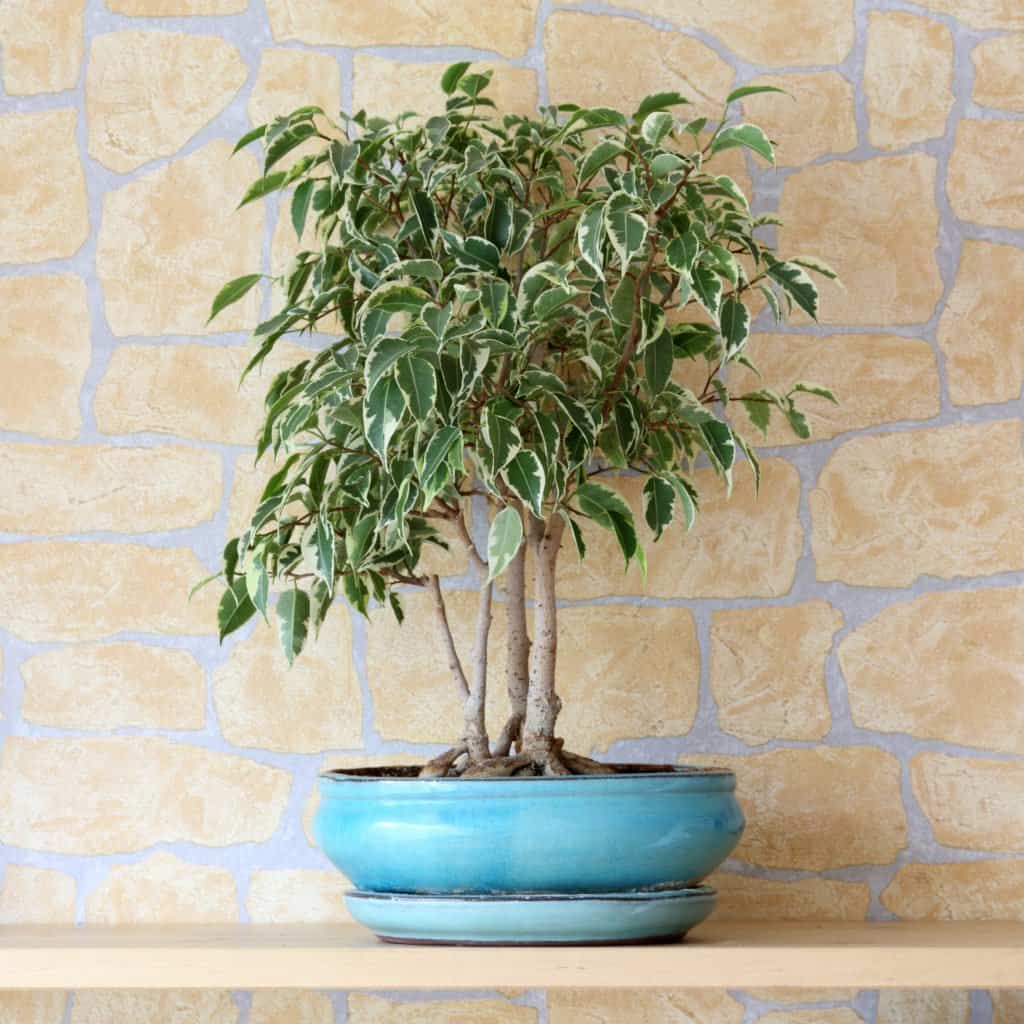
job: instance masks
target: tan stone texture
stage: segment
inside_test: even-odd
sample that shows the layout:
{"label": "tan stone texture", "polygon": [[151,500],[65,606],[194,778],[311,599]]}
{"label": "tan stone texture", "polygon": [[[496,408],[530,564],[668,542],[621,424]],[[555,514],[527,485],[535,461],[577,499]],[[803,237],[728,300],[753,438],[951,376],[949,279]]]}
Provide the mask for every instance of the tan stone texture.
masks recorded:
{"label": "tan stone texture", "polygon": [[57,92],[74,87],[78,78],[83,52],[83,12],[86,0],[6,0],[0,8],[0,45],[2,60],[4,90],[10,95],[26,95]]}
{"label": "tan stone texture", "polygon": [[177,446],[141,448],[101,445],[69,446],[0,442],[0,478],[6,483],[0,494],[0,530],[18,533],[51,534],[106,531],[130,534],[195,526],[212,519],[220,506],[222,495],[221,455],[215,452]]}
{"label": "tan stone texture", "polygon": [[932,864],[911,864],[901,867],[891,883],[881,894],[881,904],[900,918],[919,920],[981,920],[1004,919],[1024,921],[1024,860],[1019,859],[985,860]]}
{"label": "tan stone texture", "polygon": [[712,989],[618,990],[596,989],[560,989],[551,989],[547,995],[550,1024],[644,1024],[740,1024],[744,1019],[743,1006],[726,992]]}
{"label": "tan stone texture", "polygon": [[713,613],[711,624],[711,661],[710,684],[717,705],[719,727],[751,745],[775,739],[812,740],[824,738],[832,724],[825,683],[825,661],[831,649],[833,637],[843,624],[843,616],[829,602],[819,600],[791,606],[720,610]]}
{"label": "tan stone texture", "polygon": [[[896,420],[925,420],[940,413],[940,388],[935,353],[925,340],[878,334],[837,334],[826,337],[800,334],[755,334],[748,343],[746,353],[763,375],[763,381],[745,367],[735,365],[729,371],[730,389],[739,394],[761,389],[767,381],[774,390],[784,392],[799,382],[809,382],[832,389],[840,403],[836,405],[812,395],[797,396],[811,430],[811,442],[825,440],[846,432]],[[746,438],[757,444],[794,445],[806,443],[794,434],[783,416],[773,410],[766,438],[751,422],[745,409],[737,403],[730,407],[732,418]]]}
{"label": "tan stone texture", "polygon": [[116,13],[139,16],[162,17],[185,15],[190,16],[208,16],[240,13],[248,10],[249,0],[105,0],[107,8]]}
{"label": "tan stone texture", "polygon": [[[430,113],[443,108],[446,97],[440,87],[440,77],[450,62],[405,63],[367,54],[355,54],[352,110],[364,109],[373,116],[392,117],[407,111]],[[492,115],[498,120],[506,113],[531,114],[536,112],[538,97],[536,72],[531,68],[519,68],[499,64],[494,67],[494,76],[486,93],[497,105]]]}
{"label": "tan stone texture", "polygon": [[202,635],[214,633],[217,596],[209,586],[188,600],[189,590],[210,572],[189,549],[100,542],[46,541],[0,545],[0,623],[19,638],[33,642],[94,640],[123,631]]}
{"label": "tan stone texture", "polygon": [[852,717],[858,727],[1024,755],[1024,591],[1014,588],[987,588],[925,594],[889,607],[845,637],[838,647],[839,663],[847,683]]}
{"label": "tan stone texture", "polygon": [[1021,421],[1004,420],[982,424],[960,424],[929,429],[853,438],[836,450],[827,462],[809,499],[813,526],[812,543],[819,579],[882,587],[904,587],[923,574],[948,579],[1002,572],[1024,567],[1024,546],[1020,541],[1024,527],[1024,458],[1021,451]]}
{"label": "tan stone texture", "polygon": [[160,345],[146,344],[121,344],[114,352],[109,367],[98,388],[95,400],[95,412],[100,431],[110,434],[152,432],[245,446],[255,442],[265,414],[263,399],[275,373],[309,356],[311,351],[283,343],[277,346],[261,370],[250,373],[243,384],[239,385],[242,372],[254,352],[250,346],[214,346],[192,343]]}
{"label": "tan stone texture", "polygon": [[911,762],[911,780],[915,796],[932,826],[936,839],[944,845],[968,849],[998,852],[1024,853],[1024,761],[1000,761],[988,759],[961,757],[926,752],[917,755]]}
{"label": "tan stone texture", "polygon": [[230,993],[226,991],[82,991],[75,994],[69,1024],[166,1024],[239,1024],[240,1012]]}
{"label": "tan stone texture", "polygon": [[238,893],[233,875],[225,868],[189,863],[170,853],[160,852],[136,863],[115,865],[89,895],[86,906],[87,923],[104,925],[225,923],[238,920]]}
{"label": "tan stone texture", "polygon": [[481,4],[472,0],[380,0],[374,4],[342,5],[335,0],[267,0],[267,11],[274,38],[279,41],[293,40],[350,47],[401,45],[430,46],[461,46],[494,51],[508,57],[521,57],[532,44],[538,0],[507,0],[500,4]]}
{"label": "tan stone texture", "polygon": [[90,155],[107,168],[123,174],[159,157],[171,156],[227,106],[247,79],[247,68],[237,48],[222,38],[194,34],[129,30],[97,36],[91,42],[85,89]]}
{"label": "tan stone texture", "polygon": [[[639,21],[570,11],[555,11],[545,23],[545,54],[550,103],[572,102],[587,106],[613,106],[632,111],[647,94],[674,89],[690,99],[692,106],[677,108],[683,118],[719,113],[733,82],[734,70],[708,46],[693,37],[655,29]],[[609,41],[614,40],[615,60],[609,61]]]}
{"label": "tan stone texture", "polygon": [[[752,988],[743,990],[746,995],[768,1002],[803,1004],[831,1001],[850,1001],[856,997],[858,990],[854,989],[804,988]],[[824,1009],[823,1024],[827,1024],[834,1019],[827,1016],[832,1010]],[[786,1012],[782,1018],[787,1021],[791,1018]],[[816,1021],[808,1021],[807,1024],[816,1024]],[[779,1014],[784,1011],[774,1011]]]}
{"label": "tan stone texture", "polygon": [[[979,105],[1020,112],[1024,111],[1024,78],[1021,74],[1021,68],[1024,64],[1024,34],[999,36],[984,40],[976,46],[971,55],[975,73],[972,100]],[[1024,19],[1020,27],[1024,28]]]}
{"label": "tan stone texture", "polygon": [[325,871],[298,869],[284,870],[262,870],[254,872],[250,881],[246,905],[251,922],[273,924],[334,922],[351,920],[344,903],[344,891],[348,887],[346,878],[336,870]]}
{"label": "tan stone texture", "polygon": [[825,870],[856,865],[889,863],[907,844],[907,824],[900,791],[900,763],[893,754],[868,746],[821,746],[814,748],[778,749],[754,755],[683,755],[680,762],[730,767],[737,773],[737,794],[747,818],[746,832],[733,855],[738,860],[763,867],[811,870]]}
{"label": "tan stone texture", "polygon": [[887,989],[880,991],[877,1014],[877,1024],[947,1024],[968,1024],[970,1016],[969,995],[967,991],[945,990],[900,990]]}
{"label": "tan stone texture", "polygon": [[786,179],[778,212],[785,226],[779,229],[779,250],[786,255],[816,257],[830,264],[840,274],[841,284],[820,280],[821,322],[829,324],[884,324],[892,326],[928,321],[941,297],[943,288],[935,256],[939,217],[935,201],[936,159],[921,152],[902,156],[881,157],[858,163],[835,161],[803,169]]}
{"label": "tan stone texture", "polygon": [[997,990],[990,993],[993,1005],[993,1011],[992,1024],[1018,1024],[1024,1017],[1024,990]]}
{"label": "tan stone texture", "polygon": [[62,439],[74,438],[80,429],[79,395],[90,360],[89,314],[84,280],[73,274],[40,274],[0,278],[0,307],[4,312],[4,321],[0,331],[0,429]]}
{"label": "tan stone texture", "polygon": [[318,637],[310,636],[303,654],[289,667],[280,648],[276,626],[259,623],[251,635],[234,646],[228,658],[213,672],[213,690],[217,717],[224,737],[234,745],[281,751],[310,753],[329,749],[359,747],[362,739],[362,702],[352,657],[351,621],[346,603],[339,598],[322,625]]}
{"label": "tan stone texture", "polygon": [[845,153],[855,148],[858,140],[854,109],[854,89],[850,81],[836,71],[758,76],[755,84],[774,86],[784,90],[788,95],[773,93],[753,95],[742,100],[743,117],[763,128],[774,143],[777,165],[782,167],[802,165],[824,155]]}
{"label": "tan stone texture", "polygon": [[68,738],[6,738],[0,762],[0,842],[37,850],[82,855],[134,852],[160,842],[185,841],[214,847],[267,840],[275,832],[287,802],[291,780],[286,772],[237,756],[149,737]]}
{"label": "tan stone texture", "polygon": [[264,990],[253,993],[249,1017],[249,1024],[333,1024],[335,1017],[332,1003],[326,995],[314,992],[303,992]]}
{"label": "tan stone texture", "polygon": [[869,138],[873,146],[886,149],[899,149],[911,144],[943,136],[954,99],[952,91],[953,37],[948,27],[930,19],[897,11],[871,11],[868,16],[868,31],[864,83],[869,123]]}
{"label": "tan stone texture", "polygon": [[1010,120],[977,120],[964,118],[958,123],[947,175],[947,191],[953,212],[960,219],[990,226],[1019,230],[1024,229],[1024,179],[1019,172],[1018,156],[1024,146],[1024,123]]}
{"label": "tan stone texture", "polygon": [[5,925],[23,924],[27,925],[58,924],[73,924],[75,916],[77,883],[73,876],[62,871],[25,865],[9,864],[3,872],[0,887],[0,924]]}
{"label": "tan stone texture", "polygon": [[[840,63],[850,51],[854,41],[853,0],[796,0],[782,4],[766,4],[757,0],[742,0],[726,5],[710,3],[705,0],[624,0],[617,5],[672,22],[685,29],[697,29],[709,34],[747,61],[768,66],[802,66]],[[584,0],[568,0],[577,4]]]}
{"label": "tan stone texture", "polygon": [[802,543],[802,531],[797,515],[801,485],[796,469],[782,459],[763,459],[760,496],[755,496],[752,475],[742,463],[734,467],[734,487],[730,498],[710,469],[698,470],[693,480],[701,496],[701,510],[691,531],[687,534],[681,520],[671,525],[656,544],[642,516],[640,484],[636,478],[604,479],[631,503],[640,538],[648,557],[648,576],[646,586],[636,565],[624,572],[622,555],[614,536],[606,530],[584,527],[587,549],[586,561],[579,563],[571,538],[564,539],[558,568],[559,598],[576,600],[607,596],[644,595],[665,598],[779,597],[791,591]]}
{"label": "tan stone texture", "polygon": [[147,646],[131,642],[75,645],[43,651],[28,658],[21,666],[24,686],[21,714],[28,722],[55,727],[102,730],[123,727],[185,729],[201,729],[205,723],[205,671],[191,652],[182,649]]}
{"label": "tan stone texture", "polygon": [[87,237],[89,225],[85,179],[76,141],[77,110],[58,109],[35,113],[9,114],[0,117],[0,150],[5,155],[0,171],[0,263],[34,263],[50,259],[69,257],[76,253]]}
{"label": "tan stone texture", "polygon": [[1024,11],[1016,0],[921,0],[921,6],[928,10],[956,17],[966,25],[979,29],[1024,29]]}
{"label": "tan stone texture", "polygon": [[254,327],[259,304],[258,288],[224,311],[210,326],[206,323],[214,297],[227,280],[260,270],[263,217],[262,203],[251,203],[240,211],[235,209],[247,186],[260,175],[255,155],[242,152],[229,159],[232,145],[224,140],[215,140],[105,195],[96,253],[96,269],[103,288],[107,320],[114,335],[208,334]]}
{"label": "tan stone texture", "polygon": [[1024,251],[1014,246],[967,239],[963,245],[955,282],[938,325],[937,340],[945,357],[947,382],[951,401],[958,405],[974,405],[1013,400],[1020,397],[1024,380],[1024,347],[1020,342],[1024,329],[1024,311],[1018,297],[1019,284],[1024,278]]}
{"label": "tan stone texture", "polygon": [[[518,1006],[504,1000],[491,998],[477,999],[470,998],[407,1002],[364,993],[351,993],[348,997],[348,1024],[537,1024],[538,1012],[534,1007]],[[551,1024],[559,1023],[551,1016]]]}
{"label": "tan stone texture", "polygon": [[63,1024],[67,999],[65,992],[33,991],[0,991],[0,1018],[7,1024]]}
{"label": "tan stone texture", "polygon": [[866,918],[870,903],[870,889],[866,884],[814,878],[785,882],[720,871],[711,877],[710,884],[718,891],[719,899],[715,912],[716,920],[783,920],[802,921],[841,920],[860,921]]}
{"label": "tan stone texture", "polygon": [[758,1018],[759,1024],[863,1024],[863,1018],[853,1010],[848,1008],[816,1008],[812,1009],[796,1009],[778,1010],[767,1013]]}

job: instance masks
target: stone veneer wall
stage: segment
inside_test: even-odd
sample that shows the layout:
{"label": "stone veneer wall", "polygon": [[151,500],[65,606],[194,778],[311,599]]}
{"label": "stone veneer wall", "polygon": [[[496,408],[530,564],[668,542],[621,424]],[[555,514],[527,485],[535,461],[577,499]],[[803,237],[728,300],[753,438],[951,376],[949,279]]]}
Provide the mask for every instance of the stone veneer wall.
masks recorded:
{"label": "stone veneer wall", "polygon": [[[457,58],[492,64],[502,105],[525,110],[540,100],[628,104],[650,91],[678,87],[701,107],[754,77],[783,85],[794,98],[754,97],[745,110],[779,140],[779,170],[735,163],[762,209],[782,212],[784,247],[822,256],[840,269],[846,289],[826,288],[822,326],[798,322],[752,343],[771,380],[811,379],[836,388],[844,404],[814,413],[811,444],[773,434],[758,506],[743,473],[731,503],[715,498],[690,538],[670,532],[655,555],[647,592],[598,538],[594,560],[564,570],[564,728],[576,747],[610,757],[725,762],[736,767],[751,826],[722,875],[722,916],[921,918],[1024,917],[1024,465],[1020,395],[1024,368],[1024,9],[1019,0],[622,0],[618,8],[590,0],[0,0],[0,541],[0,921],[328,920],[341,916],[340,883],[308,839],[315,775],[324,764],[420,759],[438,749],[454,706],[422,620],[370,627],[340,610],[289,676],[264,628],[218,648],[212,590],[184,603],[261,486],[250,459],[262,380],[235,387],[258,295],[207,329],[204,316],[218,284],[251,268],[280,268],[294,244],[276,201],[231,213],[257,159],[228,152],[247,125],[304,102],[395,111],[435,97],[439,68]],[[299,994],[216,993],[0,995],[3,1024],[284,1024],[463,1021],[523,1024],[602,1022],[1005,1024],[1024,1019],[1024,1000],[1014,993],[696,992],[657,993]],[[454,588],[471,586],[465,560],[444,563]],[[456,594],[453,615],[465,632],[466,606]]]}

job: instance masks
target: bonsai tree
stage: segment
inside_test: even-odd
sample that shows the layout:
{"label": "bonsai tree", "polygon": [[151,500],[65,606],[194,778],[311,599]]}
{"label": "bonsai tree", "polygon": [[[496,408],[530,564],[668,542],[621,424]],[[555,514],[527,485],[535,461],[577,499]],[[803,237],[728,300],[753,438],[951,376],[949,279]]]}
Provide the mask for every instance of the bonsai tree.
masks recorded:
{"label": "bonsai tree", "polygon": [[[452,748],[422,769],[425,775],[567,774],[606,771],[607,767],[566,750],[558,737],[556,561],[564,545],[585,558],[584,521],[614,533],[626,564],[646,565],[631,507],[602,477],[621,471],[643,477],[643,515],[656,540],[673,523],[689,530],[700,506],[691,470],[703,457],[728,486],[740,451],[758,476],[757,456],[725,414],[737,402],[763,432],[778,414],[803,438],[809,429],[796,401],[805,392],[835,401],[827,390],[803,383],[782,394],[767,387],[735,395],[726,382],[730,363],[754,368],[745,354],[755,300],[781,318],[795,305],[814,318],[819,298],[808,271],[834,277],[828,267],[804,258],[781,259],[761,234],[776,218],[753,215],[736,181],[712,169],[717,154],[740,147],[772,161],[772,144],[760,128],[728,117],[736,99],[772,88],[748,86],[730,94],[720,121],[677,119],[687,100],[673,91],[651,95],[632,114],[562,104],[533,117],[493,115],[486,89],[491,76],[459,62],[442,76],[445,113],[423,120],[410,113],[391,120],[359,113],[333,125],[319,108],[307,107],[248,132],[236,148],[262,140],[265,174],[248,189],[241,204],[291,188],[290,215],[297,236],[316,235],[278,279],[282,307],[254,330],[249,374],[290,333],[326,335],[321,350],[273,377],[256,454],[277,460],[247,530],[226,544],[218,618],[221,639],[258,613],[267,618],[271,591],[284,588],[276,602],[277,629],[289,664],[301,651],[340,595],[361,612],[387,602],[400,621],[406,587],[428,591],[450,672],[465,709]],[[480,581],[473,650],[457,651],[438,577],[421,568],[426,545],[446,545],[441,526],[466,549]],[[507,679],[511,715],[494,734],[485,719],[488,636],[499,577],[507,626]],[[263,275],[251,274],[228,283],[214,300],[211,317],[255,287]],[[489,526],[485,552],[475,545],[466,512],[474,498],[487,502]],[[680,363],[703,368],[699,391],[679,383],[674,372]],[[281,163],[312,140],[316,152]],[[527,598],[532,589],[533,629],[529,631]]]}

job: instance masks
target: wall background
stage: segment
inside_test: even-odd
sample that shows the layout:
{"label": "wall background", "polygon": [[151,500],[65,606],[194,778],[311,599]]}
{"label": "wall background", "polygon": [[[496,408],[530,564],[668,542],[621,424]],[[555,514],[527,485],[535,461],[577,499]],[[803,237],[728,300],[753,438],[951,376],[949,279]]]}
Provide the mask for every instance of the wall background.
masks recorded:
{"label": "wall background", "polygon": [[[614,758],[722,761],[736,767],[751,821],[747,838],[719,879],[725,916],[923,918],[1024,916],[1024,465],[1021,447],[1024,247],[1024,11],[1016,0],[733,0],[621,0],[621,5],[543,0],[0,0],[0,647],[0,921],[318,920],[341,916],[340,883],[307,837],[314,779],[324,764],[423,759],[448,738],[435,708],[451,698],[421,620],[372,628],[337,609],[316,646],[287,677],[267,629],[217,647],[212,590],[184,603],[262,487],[250,457],[262,381],[236,389],[258,296],[205,328],[210,297],[224,280],[255,268],[280,269],[295,244],[275,202],[231,213],[257,162],[229,146],[251,124],[306,102],[393,111],[426,103],[446,62],[472,57],[496,68],[497,96],[508,109],[561,100],[625,105],[666,87],[694,95],[698,110],[754,77],[784,85],[796,98],[755,97],[745,111],[779,140],[779,169],[733,163],[762,210],[780,210],[783,246],[833,262],[847,290],[825,289],[821,327],[798,322],[753,343],[769,381],[812,379],[838,390],[844,405],[815,415],[811,444],[773,435],[758,506],[743,474],[730,504],[713,498],[692,537],[665,536],[645,592],[610,553],[564,571],[563,728],[574,747]],[[696,992],[653,993],[303,994],[220,993],[0,995],[3,1024],[417,1022],[815,1024],[1021,1021],[1024,1001],[1015,993]],[[453,588],[472,586],[464,560],[445,563]],[[463,630],[468,607],[456,596],[453,613]]]}

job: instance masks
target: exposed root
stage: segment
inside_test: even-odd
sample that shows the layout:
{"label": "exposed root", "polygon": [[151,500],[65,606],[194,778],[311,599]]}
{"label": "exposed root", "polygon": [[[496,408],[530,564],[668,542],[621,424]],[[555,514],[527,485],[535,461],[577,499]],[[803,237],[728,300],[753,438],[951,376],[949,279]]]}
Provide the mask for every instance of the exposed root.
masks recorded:
{"label": "exposed root", "polygon": [[561,760],[571,770],[572,774],[580,775],[601,774],[606,775],[615,774],[614,769],[606,764],[572,752],[562,750],[560,754]]}
{"label": "exposed root", "polygon": [[523,720],[523,715],[513,713],[507,721],[493,747],[493,757],[507,757],[510,753],[514,744],[518,745],[521,741],[521,736]]}
{"label": "exposed root", "polygon": [[419,778],[434,778],[443,777],[451,773],[457,761],[467,753],[466,743],[460,743],[427,762],[419,772]]}
{"label": "exposed root", "polygon": [[521,752],[514,755],[499,752],[506,734],[514,731],[514,716],[505,727],[492,756],[473,761],[464,742],[454,746],[429,762],[420,770],[419,777],[424,778],[460,777],[465,778],[489,778],[539,776],[558,776],[614,774],[614,769],[608,765],[563,749],[564,741],[560,738],[554,740],[544,748]]}
{"label": "exposed root", "polygon": [[522,769],[531,768],[533,764],[532,757],[524,754],[511,757],[506,756],[489,758],[466,769],[462,774],[462,778],[491,778],[512,776]]}

